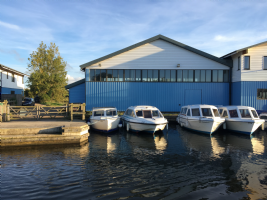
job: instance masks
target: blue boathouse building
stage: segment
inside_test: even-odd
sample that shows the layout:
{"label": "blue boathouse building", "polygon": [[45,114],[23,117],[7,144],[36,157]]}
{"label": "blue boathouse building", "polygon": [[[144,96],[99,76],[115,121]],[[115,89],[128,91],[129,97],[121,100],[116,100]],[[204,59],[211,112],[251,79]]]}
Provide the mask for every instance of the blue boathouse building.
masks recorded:
{"label": "blue boathouse building", "polygon": [[232,60],[219,58],[181,43],[161,35],[158,35],[151,38],[95,60],[91,61],[80,66],[85,73],[86,78],[66,86],[69,91],[69,103],[86,103],[86,110],[88,111],[95,107],[102,107],[113,106],[120,110],[126,110],[129,106],[140,105],[152,105],[157,107],[164,112],[175,112],[179,111],[183,105],[194,104],[230,105],[230,75],[232,64]]}

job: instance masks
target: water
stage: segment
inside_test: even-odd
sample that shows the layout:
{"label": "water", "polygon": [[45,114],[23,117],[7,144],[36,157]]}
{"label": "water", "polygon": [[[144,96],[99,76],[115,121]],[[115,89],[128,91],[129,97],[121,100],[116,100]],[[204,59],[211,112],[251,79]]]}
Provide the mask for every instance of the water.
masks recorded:
{"label": "water", "polygon": [[188,131],[175,124],[170,124],[168,129],[154,135],[148,135],[129,133],[123,130],[107,135],[94,132],[90,133],[89,141],[86,145],[43,147],[28,147],[2,150],[1,157],[1,199],[136,199],[255,199],[262,199],[267,198],[267,135],[265,131],[257,131],[252,137],[223,131],[216,133],[212,137]]}

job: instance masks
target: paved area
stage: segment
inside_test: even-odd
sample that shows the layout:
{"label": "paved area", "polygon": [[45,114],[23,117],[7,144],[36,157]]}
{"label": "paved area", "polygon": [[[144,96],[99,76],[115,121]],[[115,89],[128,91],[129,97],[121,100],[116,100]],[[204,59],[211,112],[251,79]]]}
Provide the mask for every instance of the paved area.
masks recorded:
{"label": "paved area", "polygon": [[76,119],[73,120],[73,121],[61,119],[42,119],[40,120],[15,120],[17,121],[4,122],[0,123],[0,129],[5,128],[3,129],[9,128],[7,129],[14,128],[38,128],[55,127],[63,126],[68,127],[81,126],[86,125],[86,122],[82,120]]}

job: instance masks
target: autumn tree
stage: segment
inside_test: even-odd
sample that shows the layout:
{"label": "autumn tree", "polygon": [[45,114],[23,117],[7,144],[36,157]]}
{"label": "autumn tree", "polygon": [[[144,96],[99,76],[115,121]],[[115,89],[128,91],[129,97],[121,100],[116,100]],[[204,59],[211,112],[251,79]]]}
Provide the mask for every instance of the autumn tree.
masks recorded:
{"label": "autumn tree", "polygon": [[36,95],[40,96],[41,102],[46,102],[52,100],[59,102],[63,100],[67,93],[67,91],[64,86],[67,85],[67,81],[66,74],[67,76],[66,67],[67,64],[60,55],[58,48],[54,43],[50,43],[50,46],[47,47],[42,41],[37,50],[38,51],[34,51],[30,55],[28,67],[29,74],[30,74],[28,79],[27,84],[30,89],[30,91],[34,96]]}

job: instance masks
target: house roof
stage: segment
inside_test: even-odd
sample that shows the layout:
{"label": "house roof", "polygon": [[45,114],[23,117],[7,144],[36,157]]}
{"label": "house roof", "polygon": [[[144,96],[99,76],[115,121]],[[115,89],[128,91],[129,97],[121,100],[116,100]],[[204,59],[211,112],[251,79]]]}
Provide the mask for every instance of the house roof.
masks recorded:
{"label": "house roof", "polygon": [[160,39],[168,42],[187,50],[202,56],[212,60],[216,62],[220,63],[229,67],[232,67],[232,62],[225,60],[199,50],[184,44],[169,38],[162,35],[158,35],[153,37],[135,44],[120,50],[102,57],[86,63],[79,66],[83,70],[87,67],[105,60],[111,58],[120,54],[138,47],[145,44],[150,43],[156,40]]}
{"label": "house roof", "polygon": [[22,76],[28,76],[25,74],[20,72],[6,66],[2,64],[0,64],[0,69],[4,71],[6,71],[10,73]]}
{"label": "house roof", "polygon": [[267,41],[262,42],[251,46],[250,46],[237,50],[236,50],[221,57],[219,58],[226,58],[238,53],[248,49],[254,47],[261,45],[265,43],[267,43]]}
{"label": "house roof", "polygon": [[75,82],[67,85],[64,87],[67,89],[74,87],[83,83],[85,83],[85,79],[81,79],[81,80]]}

